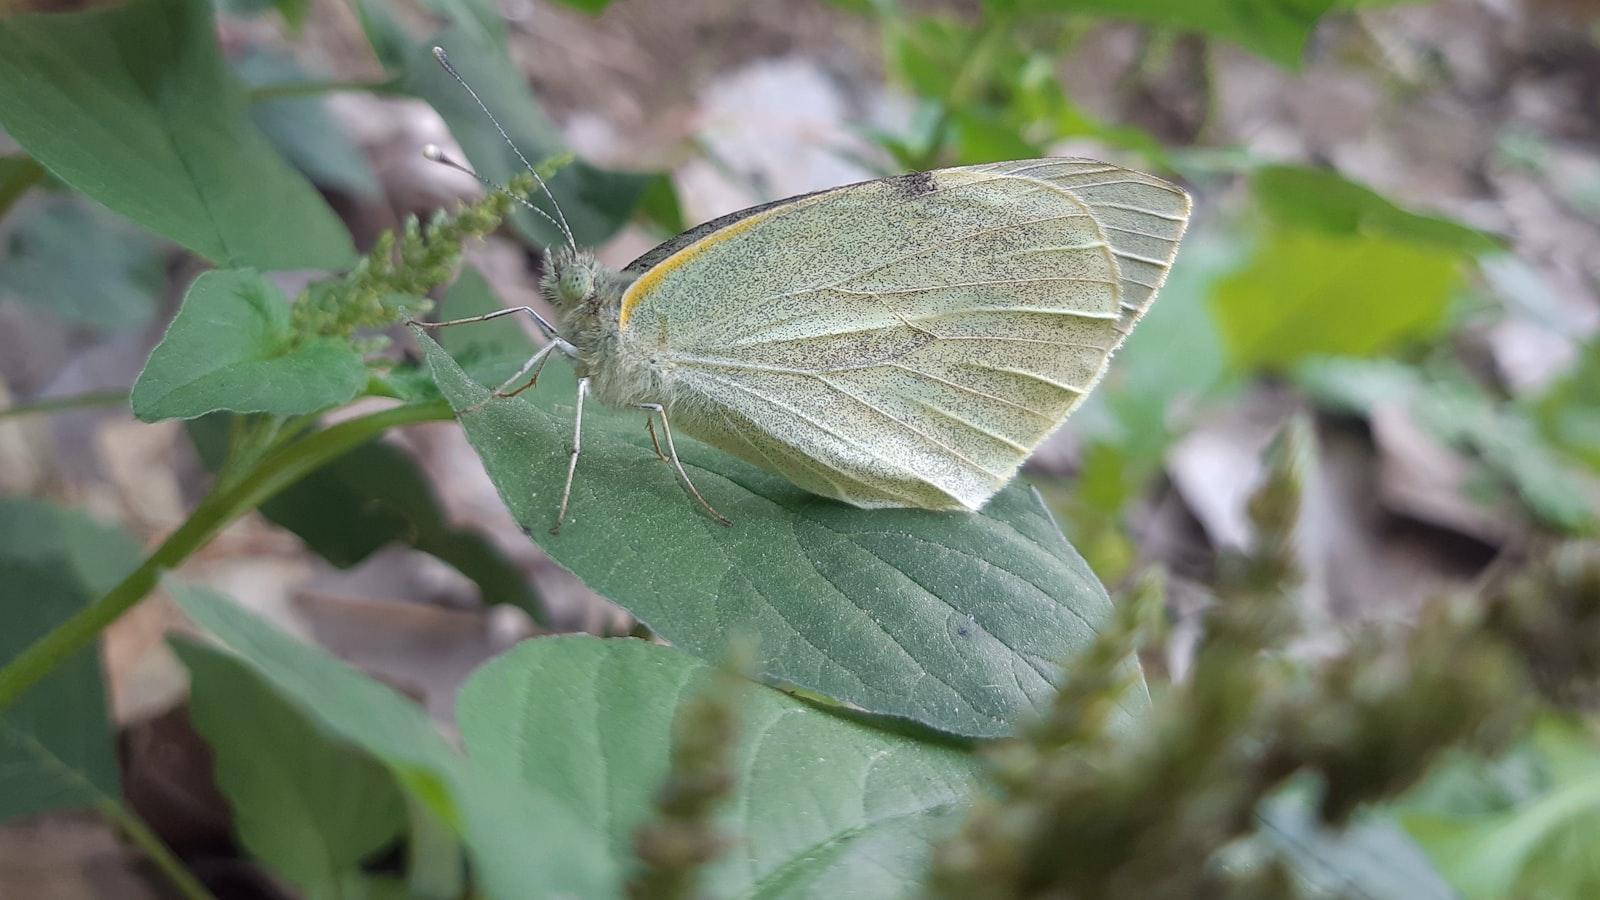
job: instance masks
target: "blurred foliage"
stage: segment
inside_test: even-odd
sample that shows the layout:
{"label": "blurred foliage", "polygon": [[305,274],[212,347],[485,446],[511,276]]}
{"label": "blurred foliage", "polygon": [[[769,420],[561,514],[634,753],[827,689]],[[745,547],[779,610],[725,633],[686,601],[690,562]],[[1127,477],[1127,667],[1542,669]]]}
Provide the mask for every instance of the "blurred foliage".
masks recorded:
{"label": "blurred foliage", "polygon": [[[257,97],[250,107],[250,118],[278,151],[316,185],[362,197],[376,197],[382,192],[366,158],[333,117],[323,99],[314,95],[271,99]],[[234,61],[234,71],[241,81],[252,87],[271,86],[278,91],[314,83],[290,57],[262,49],[254,49]]]}
{"label": "blurred foliage", "polygon": [[1269,166],[1252,173],[1252,193],[1262,218],[1251,258],[1213,287],[1211,301],[1233,363],[1246,367],[1279,368],[1318,355],[1370,356],[1437,335],[1476,255],[1500,250],[1498,241],[1453,222],[1404,210],[1374,192],[1328,171],[1285,166]]}
{"label": "blurred foliage", "polygon": [[[1296,378],[1314,399],[1337,411],[1370,416],[1380,404],[1397,404],[1440,441],[1470,453],[1497,482],[1509,485],[1527,508],[1550,528],[1579,533],[1592,532],[1600,523],[1600,484],[1575,467],[1569,457],[1545,441],[1526,411],[1512,404],[1497,401],[1453,364],[1435,367],[1433,372],[1394,361],[1332,358],[1308,361],[1297,370]],[[1556,403],[1556,408],[1568,409],[1565,403]]]}
{"label": "blurred foliage", "polygon": [[1584,462],[1592,469],[1600,472],[1600,341],[1592,341],[1581,349],[1579,361],[1567,376],[1548,389],[1535,405],[1535,413],[1544,436],[1556,446]]}
{"label": "blurred foliage", "polygon": [[0,297],[12,297],[70,322],[109,331],[143,326],[152,316],[165,283],[160,242],[147,233],[113,217],[75,197],[53,194],[35,198],[38,202],[16,211],[0,257]]}
{"label": "blurred foliage", "polygon": [[[1562,546],[1477,602],[1437,601],[1413,629],[1366,629],[1332,657],[1312,658],[1285,652],[1296,633],[1294,529],[1302,476],[1311,468],[1307,429],[1295,424],[1277,444],[1267,478],[1249,504],[1259,543],[1248,556],[1229,558],[1189,675],[1159,697],[1146,727],[1124,732],[1108,728],[1108,714],[1127,684],[1117,670],[1141,638],[1151,587],[1123,604],[1117,625],[1074,661],[1048,718],[988,751],[996,793],[980,797],[963,830],[935,854],[933,884],[942,895],[957,897],[1241,897],[1352,896],[1396,898],[1451,895],[1419,864],[1415,849],[1389,824],[1397,815],[1449,880],[1469,897],[1584,897],[1594,886],[1596,740],[1590,726],[1542,729],[1535,742],[1547,774],[1517,798],[1495,795],[1491,780],[1461,773],[1512,744],[1537,704],[1527,685],[1540,683],[1552,714],[1593,713],[1600,671],[1600,544]],[[1458,763],[1430,776],[1434,759],[1449,750]],[[1363,832],[1369,856],[1355,864]]]}

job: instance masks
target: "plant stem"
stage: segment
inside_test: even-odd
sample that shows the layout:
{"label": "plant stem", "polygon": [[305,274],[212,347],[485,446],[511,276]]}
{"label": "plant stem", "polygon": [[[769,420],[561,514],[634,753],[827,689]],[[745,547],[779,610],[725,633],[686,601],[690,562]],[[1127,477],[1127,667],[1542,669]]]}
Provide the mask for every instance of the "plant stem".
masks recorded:
{"label": "plant stem", "polygon": [[444,402],[400,406],[342,422],[269,453],[258,465],[231,485],[215,491],[202,500],[191,515],[143,563],[106,594],[40,638],[0,670],[0,712],[7,708],[24,692],[74,652],[92,642],[97,635],[152,590],[164,572],[178,565],[234,520],[337,457],[373,439],[392,426],[447,419],[453,414]]}
{"label": "plant stem", "polygon": [[179,896],[191,900],[216,900],[215,896],[201,884],[195,876],[160,838],[150,830],[144,821],[114,800],[108,799],[99,806],[100,812],[118,828],[146,857],[159,870]]}
{"label": "plant stem", "polygon": [[101,391],[69,396],[44,399],[0,408],[0,419],[86,407],[107,406],[126,404],[128,400],[128,391]]}

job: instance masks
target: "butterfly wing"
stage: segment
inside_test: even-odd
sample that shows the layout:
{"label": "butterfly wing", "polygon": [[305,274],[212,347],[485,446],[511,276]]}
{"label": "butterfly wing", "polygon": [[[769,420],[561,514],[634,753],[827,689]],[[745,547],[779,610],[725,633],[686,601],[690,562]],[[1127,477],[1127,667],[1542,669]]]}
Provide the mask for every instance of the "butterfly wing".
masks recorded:
{"label": "butterfly wing", "polygon": [[670,408],[681,429],[822,495],[867,507],[979,508],[1014,475],[1023,460],[1078,405],[1104,372],[1111,354],[1155,297],[1176,252],[1190,209],[1187,193],[1154,177],[1087,159],[1040,159],[949,169],[851,185],[744,211],[687,233],[628,267],[639,276],[624,294],[618,320],[623,339],[645,348],[669,370]]}

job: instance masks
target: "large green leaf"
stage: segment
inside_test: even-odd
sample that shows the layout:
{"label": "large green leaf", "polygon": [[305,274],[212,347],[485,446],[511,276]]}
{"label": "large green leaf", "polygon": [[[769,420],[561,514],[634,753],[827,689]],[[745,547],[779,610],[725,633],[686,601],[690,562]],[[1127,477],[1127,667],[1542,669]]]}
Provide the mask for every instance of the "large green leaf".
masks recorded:
{"label": "large green leaf", "polygon": [[361,356],[349,341],[326,336],[296,341],[290,329],[290,304],[277,288],[251,269],[204,272],[190,287],[177,316],[147,362],[131,393],[132,410],[142,419],[192,418],[216,411],[257,412],[290,415],[311,413],[349,401],[363,388],[368,378]]}
{"label": "large green leaf", "polygon": [[1382,237],[1472,255],[1497,252],[1504,249],[1498,241],[1485,233],[1444,218],[1422,214],[1399,207],[1381,195],[1330,170],[1284,165],[1263,167],[1252,176],[1252,188],[1257,204],[1279,225],[1313,229],[1336,235]]}
{"label": "large green leaf", "polygon": [[[432,43],[445,49],[458,71],[481,97],[527,159],[535,162],[565,153],[559,134],[526,86],[525,79],[500,46],[459,25],[437,34]],[[403,81],[406,90],[429,102],[442,115],[477,173],[501,185],[523,170],[522,163],[466,92],[439,65],[427,46],[418,46],[408,59]],[[611,236],[628,220],[650,183],[649,175],[605,171],[579,161],[565,167],[550,180],[550,187],[580,245],[597,245]],[[547,221],[524,208],[513,213],[512,223],[522,235],[544,247],[562,242],[560,235]],[[537,194],[533,200],[549,209],[547,198]]]}
{"label": "large green leaf", "polygon": [[319,730],[364,750],[388,766],[406,792],[464,835],[485,895],[496,898],[615,896],[620,876],[603,836],[545,786],[490,778],[446,743],[421,708],[387,687],[361,675],[321,651],[291,639],[211,591],[172,584],[172,594],[192,620],[221,639],[255,669],[271,687],[315,722]]}
{"label": "large green leaf", "polygon": [[232,807],[235,830],[246,847],[277,874],[313,898],[338,898],[361,880],[361,862],[397,839],[406,821],[406,806],[390,772],[371,758],[327,734],[265,684],[259,675],[234,655],[189,641],[174,641],[174,650],[191,674],[190,718],[214,751],[216,780]]}
{"label": "large green leaf", "polygon": [[594,403],[587,409],[570,519],[558,537],[549,534],[565,473],[573,391],[570,369],[558,363],[548,366],[538,389],[511,400],[483,404],[488,390],[469,379],[439,346],[423,336],[428,363],[513,515],[557,561],[673,643],[704,658],[723,659],[732,643],[755,637],[760,673],[880,713],[911,718],[956,733],[989,737],[1009,733],[1017,717],[1048,702],[1060,662],[1088,644],[1112,610],[1104,589],[1059,531],[1034,493],[1021,483],[1004,490],[981,514],[896,510],[865,511],[805,493],[785,480],[690,440],[679,439],[684,462],[711,503],[734,522],[726,529],[699,511],[651,449],[641,413],[614,413]]}
{"label": "large green leaf", "polygon": [[[730,691],[741,726],[733,768],[739,773],[724,824],[737,842],[706,874],[708,897],[837,897],[825,884],[857,896],[888,897],[907,895],[925,862],[930,841],[952,823],[952,812],[969,796],[975,781],[976,763],[968,753],[879,730],[829,714],[769,688],[745,682]],[[616,858],[628,859],[634,830],[650,815],[654,795],[667,773],[674,722],[686,700],[711,686],[716,670],[684,654],[639,640],[568,637],[528,641],[479,670],[463,689],[457,714],[470,755],[496,778],[545,785],[607,834]]]}
{"label": "large green leaf", "polygon": [[0,261],[0,295],[11,296],[73,322],[111,330],[139,326],[150,320],[164,283],[159,242],[150,235],[73,196],[54,196],[37,206],[19,211],[16,228],[9,233]]}
{"label": "large green leaf", "polygon": [[272,269],[339,267],[353,261],[353,251],[347,231],[306,181],[291,170],[247,120],[244,97],[221,61],[207,0],[133,0],[127,3],[77,13],[12,16],[0,22],[0,125],[55,176],[112,209],[218,263]]}
{"label": "large green leaf", "polygon": [[1241,367],[1282,367],[1316,355],[1366,356],[1382,352],[1402,341],[1431,335],[1442,325],[1452,295],[1461,278],[1461,261],[1456,253],[1381,237],[1338,236],[1308,229],[1275,229],[1242,268],[1215,283],[1210,306],[1231,360]]}
{"label": "large green leaf", "polygon": [[[116,802],[120,789],[96,648],[86,647],[61,663],[0,716],[0,821],[53,809],[103,807]],[[2,665],[99,595],[139,562],[138,547],[121,531],[97,523],[79,514],[26,498],[0,498],[0,659]]]}

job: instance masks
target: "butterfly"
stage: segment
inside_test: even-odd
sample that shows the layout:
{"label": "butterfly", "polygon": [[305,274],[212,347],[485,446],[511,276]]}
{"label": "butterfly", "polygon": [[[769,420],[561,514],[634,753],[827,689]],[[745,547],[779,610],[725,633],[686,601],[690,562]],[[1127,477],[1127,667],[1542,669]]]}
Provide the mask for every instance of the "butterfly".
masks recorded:
{"label": "butterfly", "polygon": [[[507,398],[531,387],[552,353],[568,358],[577,373],[576,409],[565,484],[553,533],[566,518],[581,448],[584,403],[591,398],[616,408],[642,409],[656,451],[710,516],[728,524],[695,487],[678,456],[673,428],[792,481],[805,490],[860,507],[978,510],[1015,475],[1022,463],[1084,400],[1106,371],[1112,355],[1153,301],[1168,274],[1190,216],[1191,199],[1183,189],[1150,175],[1088,158],[1045,158],[941,169],[851,184],[753,207],[705,223],[657,247],[617,272],[577,246],[558,206],[549,218],[566,240],[546,253],[542,291],[558,314],[555,323],[528,306],[426,326],[436,327],[515,314],[531,315],[548,341],[494,396]],[[428,157],[467,171],[433,147]],[[435,56],[477,98],[436,47]]]}

